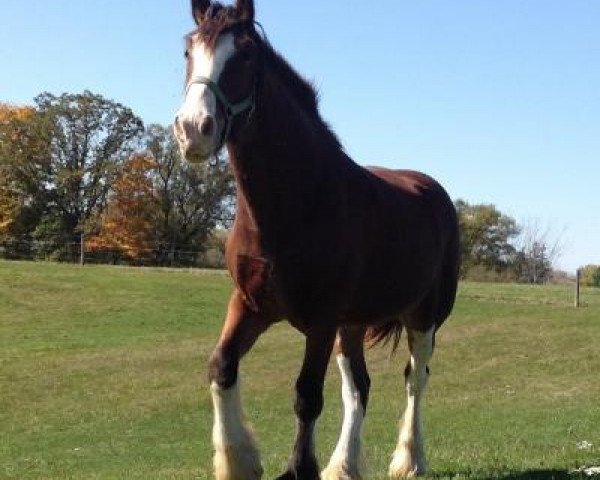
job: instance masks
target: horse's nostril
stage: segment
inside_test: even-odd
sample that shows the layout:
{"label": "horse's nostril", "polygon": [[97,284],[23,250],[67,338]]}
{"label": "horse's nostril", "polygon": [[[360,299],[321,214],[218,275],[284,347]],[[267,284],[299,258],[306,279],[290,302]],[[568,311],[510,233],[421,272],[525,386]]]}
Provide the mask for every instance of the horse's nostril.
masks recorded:
{"label": "horse's nostril", "polygon": [[206,116],[203,120],[200,127],[200,132],[203,136],[207,137],[212,135],[214,131],[215,127],[215,122],[213,117],[211,116]]}

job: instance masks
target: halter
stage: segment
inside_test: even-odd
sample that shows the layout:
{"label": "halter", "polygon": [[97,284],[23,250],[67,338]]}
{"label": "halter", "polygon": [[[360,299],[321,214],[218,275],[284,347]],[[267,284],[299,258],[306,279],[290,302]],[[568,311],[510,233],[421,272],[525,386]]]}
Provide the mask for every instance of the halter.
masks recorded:
{"label": "halter", "polygon": [[227,140],[231,132],[234,119],[240,114],[249,109],[253,110],[255,106],[255,88],[252,92],[246,99],[234,104],[231,103],[217,83],[206,77],[200,76],[191,79],[186,90],[186,95],[190,88],[193,84],[202,84],[207,86],[215,95],[218,100],[222,105],[224,110],[226,122],[219,143],[215,149],[215,153],[219,151]]}

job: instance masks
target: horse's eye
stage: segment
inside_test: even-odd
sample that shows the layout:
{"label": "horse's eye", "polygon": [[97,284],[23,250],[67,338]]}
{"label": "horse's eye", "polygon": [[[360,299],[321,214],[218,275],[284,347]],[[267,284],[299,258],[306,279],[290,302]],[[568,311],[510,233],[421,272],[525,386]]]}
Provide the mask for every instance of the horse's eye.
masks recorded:
{"label": "horse's eye", "polygon": [[251,60],[252,56],[250,52],[248,51],[242,51],[240,54],[240,59],[244,62],[248,62]]}
{"label": "horse's eye", "polygon": [[189,50],[186,50],[184,53],[185,60],[186,59],[188,59],[190,55]]}

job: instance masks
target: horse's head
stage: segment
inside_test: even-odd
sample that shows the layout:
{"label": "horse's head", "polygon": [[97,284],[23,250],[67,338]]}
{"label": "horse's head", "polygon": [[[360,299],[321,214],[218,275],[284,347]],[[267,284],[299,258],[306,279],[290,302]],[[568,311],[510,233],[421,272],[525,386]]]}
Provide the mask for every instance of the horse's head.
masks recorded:
{"label": "horse's head", "polygon": [[186,37],[186,53],[187,67],[185,99],[175,119],[174,130],[183,154],[191,162],[200,162],[215,153],[229,138],[237,118],[246,115],[253,109],[259,58],[259,45],[260,39],[255,30],[253,0],[236,0],[235,6],[227,6],[208,0],[192,0],[192,14],[198,28]]}

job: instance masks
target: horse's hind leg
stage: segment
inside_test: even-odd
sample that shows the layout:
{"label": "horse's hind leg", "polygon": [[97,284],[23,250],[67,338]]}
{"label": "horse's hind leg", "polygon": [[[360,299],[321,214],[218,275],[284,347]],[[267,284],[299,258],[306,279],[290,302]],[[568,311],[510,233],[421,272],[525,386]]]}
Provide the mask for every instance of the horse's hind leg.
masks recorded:
{"label": "horse's hind leg", "polygon": [[344,419],[338,443],[327,466],[321,474],[321,480],[359,480],[363,478],[361,471],[361,432],[363,420],[367,406],[370,382],[364,357],[364,337],[366,329],[362,327],[344,327],[339,329],[336,341],[336,347],[337,361],[342,378],[342,397],[344,408]]}
{"label": "horse's hind leg", "polygon": [[431,327],[429,331],[423,332],[407,328],[409,346],[411,357],[405,371],[407,398],[407,404],[400,430],[399,438],[389,470],[390,477],[396,478],[412,477],[425,474],[426,465],[421,422],[421,401],[423,397],[429,372],[427,365],[432,355],[435,327]]}
{"label": "horse's hind leg", "polygon": [[241,405],[239,390],[238,368],[239,360],[251,347],[259,336],[266,328],[266,324],[249,312],[242,300],[239,292],[234,292],[230,301],[226,320],[218,343],[211,357],[209,368],[209,374],[214,411],[213,442],[215,452],[214,459],[215,479],[220,480],[259,480],[263,473],[259,452],[250,429],[245,423]]}

